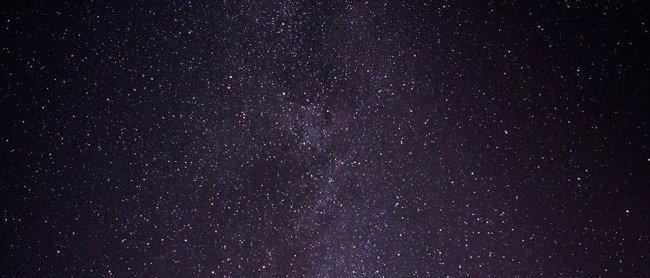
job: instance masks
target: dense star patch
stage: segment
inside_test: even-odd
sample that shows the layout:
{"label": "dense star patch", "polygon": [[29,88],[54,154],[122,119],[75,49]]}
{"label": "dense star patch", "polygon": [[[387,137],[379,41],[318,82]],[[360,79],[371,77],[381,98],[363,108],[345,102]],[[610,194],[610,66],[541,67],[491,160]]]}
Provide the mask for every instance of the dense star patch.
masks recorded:
{"label": "dense star patch", "polygon": [[19,277],[66,276],[354,277],[634,277],[648,274],[650,163],[648,110],[648,12],[645,2],[565,1],[553,3],[482,1],[385,2],[369,1],[221,1],[209,3],[117,1],[2,3],[0,134],[2,215],[0,276]]}

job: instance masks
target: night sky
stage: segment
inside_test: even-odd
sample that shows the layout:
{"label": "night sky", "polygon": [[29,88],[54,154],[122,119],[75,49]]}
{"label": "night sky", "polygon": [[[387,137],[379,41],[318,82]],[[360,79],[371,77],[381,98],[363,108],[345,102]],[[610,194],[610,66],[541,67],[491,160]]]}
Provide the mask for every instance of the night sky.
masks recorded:
{"label": "night sky", "polygon": [[342,1],[227,1],[196,3],[157,1],[52,1],[43,2],[1,3],[0,48],[0,209],[0,276],[15,277],[175,276],[278,277],[645,277],[650,274],[650,89],[648,11],[646,1],[438,1],[417,3]]}

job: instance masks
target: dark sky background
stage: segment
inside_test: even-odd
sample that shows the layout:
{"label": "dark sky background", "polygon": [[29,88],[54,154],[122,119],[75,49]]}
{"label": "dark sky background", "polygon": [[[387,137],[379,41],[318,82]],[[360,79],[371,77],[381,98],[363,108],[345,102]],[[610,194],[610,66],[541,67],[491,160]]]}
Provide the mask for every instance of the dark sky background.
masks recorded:
{"label": "dark sky background", "polygon": [[158,1],[80,1],[14,2],[1,4],[0,94],[1,276],[89,277],[93,276],[364,277],[640,277],[649,274],[650,233],[649,43],[647,1],[403,1],[408,3],[368,1],[228,1],[193,3]]}

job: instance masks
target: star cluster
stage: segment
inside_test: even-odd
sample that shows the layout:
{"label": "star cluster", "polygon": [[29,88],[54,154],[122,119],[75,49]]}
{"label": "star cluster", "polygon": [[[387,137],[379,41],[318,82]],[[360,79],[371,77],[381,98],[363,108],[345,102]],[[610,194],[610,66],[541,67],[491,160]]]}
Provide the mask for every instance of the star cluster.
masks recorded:
{"label": "star cluster", "polygon": [[2,215],[0,276],[60,276],[383,277],[629,277],[648,274],[650,164],[648,117],[648,11],[643,1],[366,1],[220,1],[216,2],[98,1],[2,3],[0,133]]}

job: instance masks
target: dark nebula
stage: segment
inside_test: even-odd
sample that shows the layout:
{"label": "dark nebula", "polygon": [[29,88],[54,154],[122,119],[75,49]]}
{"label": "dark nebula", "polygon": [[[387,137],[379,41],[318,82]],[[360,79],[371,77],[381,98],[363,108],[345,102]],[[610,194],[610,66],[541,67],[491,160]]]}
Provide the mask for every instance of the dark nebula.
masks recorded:
{"label": "dark nebula", "polygon": [[190,276],[261,277],[643,277],[650,274],[650,232],[649,27],[647,1],[304,1],[6,1],[1,4],[0,95],[1,277],[186,277]]}

